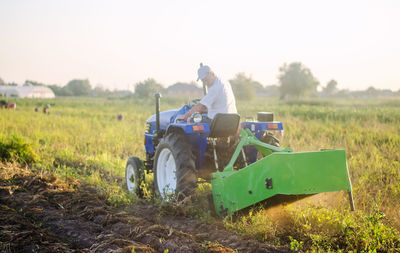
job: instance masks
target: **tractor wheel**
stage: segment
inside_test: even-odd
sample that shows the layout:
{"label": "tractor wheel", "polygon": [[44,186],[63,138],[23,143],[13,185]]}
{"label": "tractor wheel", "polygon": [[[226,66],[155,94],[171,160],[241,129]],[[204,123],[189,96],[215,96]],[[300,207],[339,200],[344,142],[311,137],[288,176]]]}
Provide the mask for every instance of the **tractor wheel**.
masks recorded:
{"label": "tractor wheel", "polygon": [[278,147],[280,146],[280,143],[278,139],[274,137],[271,133],[265,132],[262,137],[261,140],[263,142],[270,145]]}
{"label": "tractor wheel", "polygon": [[161,140],[156,149],[153,169],[154,173],[154,185],[156,194],[164,201],[168,201],[174,198],[180,199],[192,194],[197,185],[197,177],[195,167],[195,159],[190,144],[183,133],[174,131],[168,134]]}
{"label": "tractor wheel", "polygon": [[[274,137],[271,133],[265,132],[262,136],[260,141],[270,145],[278,147],[280,147],[280,143],[278,139]],[[257,152],[257,160],[259,160],[263,158],[264,156],[259,152]]]}
{"label": "tractor wheel", "polygon": [[142,162],[139,158],[135,157],[130,157],[127,162],[125,174],[126,182],[126,187],[128,191],[135,194],[139,197],[143,197],[143,189],[140,188],[141,184],[144,180],[144,171],[142,170],[143,166]]}

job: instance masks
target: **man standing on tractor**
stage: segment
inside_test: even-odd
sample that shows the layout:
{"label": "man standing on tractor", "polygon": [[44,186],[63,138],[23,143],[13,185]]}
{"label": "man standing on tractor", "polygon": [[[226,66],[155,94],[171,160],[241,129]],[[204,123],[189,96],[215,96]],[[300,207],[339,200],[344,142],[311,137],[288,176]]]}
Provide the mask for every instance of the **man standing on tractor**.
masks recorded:
{"label": "man standing on tractor", "polygon": [[200,64],[200,68],[198,70],[198,77],[197,81],[201,80],[204,85],[208,87],[208,93],[193,107],[184,115],[180,115],[176,118],[180,120],[186,119],[189,121],[192,114],[196,112],[208,111],[208,117],[211,121],[217,113],[237,113],[234,95],[230,83],[223,83],[215,74],[207,65]]}

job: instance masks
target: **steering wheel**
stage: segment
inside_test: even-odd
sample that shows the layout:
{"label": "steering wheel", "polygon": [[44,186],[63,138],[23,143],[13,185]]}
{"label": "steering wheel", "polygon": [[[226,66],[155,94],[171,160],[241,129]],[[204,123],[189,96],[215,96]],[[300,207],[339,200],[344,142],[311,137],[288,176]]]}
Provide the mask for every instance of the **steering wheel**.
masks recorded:
{"label": "steering wheel", "polygon": [[199,98],[195,99],[189,101],[189,106],[193,105],[191,104],[196,104],[202,100]]}
{"label": "steering wheel", "polygon": [[184,119],[179,119],[175,118],[174,123],[184,123],[188,120]]}

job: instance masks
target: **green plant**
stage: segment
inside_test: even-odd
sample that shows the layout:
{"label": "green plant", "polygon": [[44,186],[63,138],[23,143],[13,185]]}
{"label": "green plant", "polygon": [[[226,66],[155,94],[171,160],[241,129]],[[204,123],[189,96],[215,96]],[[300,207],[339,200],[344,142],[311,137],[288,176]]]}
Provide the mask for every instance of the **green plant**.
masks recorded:
{"label": "green plant", "polygon": [[368,214],[361,212],[341,212],[331,209],[311,206],[303,210],[293,212],[294,219],[290,233],[294,237],[291,237],[291,245],[297,245],[296,242],[300,241],[304,242],[304,248],[313,249],[318,251],[343,250],[348,251],[371,252],[386,252],[400,247],[400,233],[388,223],[388,221],[382,212],[375,210]]}
{"label": "green plant", "polygon": [[301,240],[300,242],[295,239],[291,236],[289,236],[290,242],[290,249],[293,251],[299,252],[300,251],[303,249],[303,243]]}
{"label": "green plant", "polygon": [[38,158],[37,154],[33,150],[32,145],[27,143],[21,138],[14,135],[15,136],[8,137],[4,142],[4,140],[0,142],[0,157],[1,161],[15,161],[22,164],[31,164],[35,162]]}

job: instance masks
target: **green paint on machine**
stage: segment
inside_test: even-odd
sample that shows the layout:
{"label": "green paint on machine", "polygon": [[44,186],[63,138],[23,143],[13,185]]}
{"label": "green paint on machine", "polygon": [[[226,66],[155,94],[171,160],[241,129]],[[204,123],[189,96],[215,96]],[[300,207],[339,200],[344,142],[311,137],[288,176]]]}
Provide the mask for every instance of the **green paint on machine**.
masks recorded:
{"label": "green paint on machine", "polygon": [[[223,216],[231,214],[237,211],[279,194],[288,195],[313,194],[318,193],[345,190],[349,191],[350,203],[352,210],[354,210],[352,194],[352,189],[347,166],[345,150],[324,150],[312,152],[294,152],[289,148],[284,149],[266,144],[260,141],[247,129],[241,131],[241,140],[231,160],[222,172],[213,173],[213,179],[211,180],[213,197],[215,206],[217,213]],[[264,157],[244,168],[236,170],[232,167],[242,149],[246,145],[254,145]]]}

